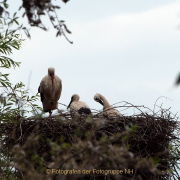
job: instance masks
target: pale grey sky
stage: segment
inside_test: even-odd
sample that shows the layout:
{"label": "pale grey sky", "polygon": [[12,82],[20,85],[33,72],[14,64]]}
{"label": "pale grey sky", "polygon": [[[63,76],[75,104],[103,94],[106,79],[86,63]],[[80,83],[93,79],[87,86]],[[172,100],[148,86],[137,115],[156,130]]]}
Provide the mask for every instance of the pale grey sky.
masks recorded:
{"label": "pale grey sky", "polygon": [[[15,51],[11,58],[17,61],[22,62],[21,67],[14,70],[10,70],[10,80],[14,83],[21,81],[27,85],[30,72],[32,72],[30,84],[31,92],[31,96],[36,93],[41,80],[47,73],[47,69],[51,66],[55,67],[56,73],[61,79],[63,88],[61,97],[59,102],[68,105],[72,94],[76,93],[80,95],[80,100],[85,101],[92,109],[102,109],[102,106],[93,100],[95,94],[100,93],[106,97],[110,104],[122,101],[126,101],[135,105],[144,105],[152,109],[157,98],[161,96],[165,96],[172,100],[167,100],[163,98],[158,101],[159,106],[162,102],[165,109],[171,107],[171,111],[175,113],[179,111],[180,99],[180,87],[175,88],[173,84],[180,70],[180,51],[179,47],[180,41],[180,29],[177,28],[180,24],[180,2],[177,0],[153,0],[149,1],[139,0],[131,0],[125,1],[121,0],[101,1],[94,0],[88,1],[72,0],[66,4],[60,3],[61,8],[58,13],[60,19],[65,20],[68,27],[72,32],[72,35],[68,35],[69,39],[73,41],[73,45],[70,44],[62,37],[55,38],[55,32],[48,21],[48,19],[44,21],[49,25],[49,32],[45,32],[37,28],[31,28],[30,32],[32,39],[25,41],[23,46],[19,51]],[[122,114],[127,113],[132,114],[132,111],[121,112]],[[60,104],[58,109],[65,109]],[[36,104],[43,106],[39,100]],[[13,8],[16,8],[12,1]],[[117,110],[121,111],[121,107]]]}

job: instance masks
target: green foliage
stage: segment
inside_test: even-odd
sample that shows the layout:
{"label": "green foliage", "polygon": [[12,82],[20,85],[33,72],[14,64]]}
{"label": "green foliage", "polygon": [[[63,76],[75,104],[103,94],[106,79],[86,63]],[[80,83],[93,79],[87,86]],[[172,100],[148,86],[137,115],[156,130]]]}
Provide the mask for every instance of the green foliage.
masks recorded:
{"label": "green foliage", "polygon": [[79,127],[78,127],[76,132],[76,136],[82,136],[83,132],[81,131]]}
{"label": "green foliage", "polygon": [[[1,85],[5,88],[3,94],[1,94],[1,107],[0,111],[1,115],[0,120],[5,120],[5,119],[9,121],[11,119],[15,116],[19,115],[23,117],[26,117],[23,115],[27,112],[30,112],[34,114],[38,114],[38,110],[42,110],[42,108],[38,107],[35,103],[35,102],[39,97],[38,92],[35,96],[29,97],[29,93],[28,90],[25,90],[25,85],[21,82],[13,86],[10,82],[8,78],[9,74],[4,74],[0,72],[0,81]],[[0,33],[0,58],[1,68],[5,68],[8,69],[12,67],[15,68],[20,66],[20,62],[13,61],[11,58],[7,57],[7,55],[11,55],[13,49],[19,50],[21,48],[23,40],[25,39],[20,39],[20,35],[18,33],[17,35],[17,30],[10,33],[9,34],[9,32],[8,28],[4,34]],[[32,110],[28,111],[23,108],[29,108],[29,106]],[[15,21],[16,20],[17,22],[16,14],[14,14]],[[4,25],[1,19],[0,24]],[[9,25],[14,22],[12,20],[9,24]]]}
{"label": "green foliage", "polygon": [[[30,98],[28,90],[25,90],[25,85],[21,82],[14,85],[10,82],[8,73],[3,73],[0,70],[0,83],[1,87],[0,102],[0,123],[11,122],[17,124],[18,118],[22,118],[26,117],[25,113],[29,112],[37,115],[39,110],[43,109],[39,107],[35,103],[39,97],[38,93]],[[13,49],[19,50],[21,47],[24,40],[19,37],[21,36],[17,33],[18,27],[16,30],[12,30],[6,29],[6,31],[0,33],[0,68],[8,69],[15,68],[20,66],[20,62],[16,62],[9,57],[13,52]],[[15,170],[10,163],[9,152],[0,153],[0,178],[5,179],[16,179],[14,174]],[[1,29],[12,26],[13,22],[19,25],[17,18],[15,13],[13,17],[7,24],[7,19],[0,18],[0,25]],[[41,158],[39,159],[35,155],[31,158],[40,162]],[[5,137],[2,135],[0,135],[0,143]],[[5,2],[3,7],[7,8],[8,6]],[[25,109],[30,108],[30,111]]]}
{"label": "green foliage", "polygon": [[169,148],[171,155],[171,159],[170,157],[172,164],[171,162],[171,166],[170,168],[172,169],[169,169],[169,173],[173,174],[174,171],[175,173],[179,170],[178,169],[176,165],[179,160],[180,162],[180,142],[178,139],[177,142],[174,144],[171,143],[169,146]]}
{"label": "green foliage", "polygon": [[[21,39],[19,39],[19,34],[15,34],[16,31],[14,31],[11,35],[10,37],[7,33],[8,31],[7,29],[5,35],[1,34],[0,45],[0,53],[7,55],[10,55],[12,52],[12,48],[19,50],[21,46],[23,40]],[[8,65],[7,68],[9,68],[11,64],[12,62],[14,67],[19,66],[19,62],[18,64],[14,64],[12,60],[6,65]]]}
{"label": "green foliage", "polygon": [[[72,44],[74,42],[72,42],[67,38],[66,33],[71,34],[71,32],[67,27],[64,20],[59,20],[58,16],[57,15],[56,10],[61,8],[57,5],[52,5],[55,3],[51,0],[47,1],[43,1],[37,2],[33,0],[28,1],[26,0],[22,0],[22,4],[19,8],[19,11],[22,7],[23,8],[25,12],[24,11],[23,17],[26,15],[29,25],[32,26],[38,27],[46,31],[49,29],[43,24],[44,20],[40,17],[44,16],[48,17],[54,28],[57,31],[56,36],[60,36],[63,35],[66,39],[66,40]],[[7,0],[2,1],[4,2],[0,2],[0,16],[3,20],[6,27],[0,27],[1,30],[7,29],[10,27],[15,27],[8,32],[12,33],[17,30],[23,30],[29,39],[31,37],[27,28],[23,26],[23,24],[20,25],[18,21],[20,17],[17,17],[17,12],[13,13],[13,17],[10,17],[10,13],[8,10],[9,5],[7,4]],[[65,3],[66,3],[70,0],[61,0]]]}
{"label": "green foliage", "polygon": [[[19,39],[19,34],[16,34],[15,31],[11,34],[13,35],[8,35],[8,28],[5,33],[5,34],[0,33],[0,63],[1,63],[0,67],[3,68],[9,69],[10,68],[13,66],[15,69],[15,67],[19,67],[20,63],[21,62],[16,62],[14,61],[10,58],[4,55],[8,55],[12,54],[12,49],[16,49],[19,50],[21,46],[23,41],[24,41],[23,39]],[[0,82],[3,87],[7,87],[6,88],[11,86],[11,83],[10,83],[8,78],[9,74],[4,74],[0,72]],[[0,21],[0,25],[3,25],[2,21]]]}
{"label": "green foliage", "polygon": [[6,156],[2,156],[1,152],[0,155],[0,167],[1,165],[0,172],[0,179],[1,177],[1,180],[3,175],[3,179],[12,179],[12,180],[16,179],[14,172],[15,172],[15,171],[13,167],[9,167],[9,158]]}
{"label": "green foliage", "polygon": [[12,17],[10,17],[10,13],[8,12],[8,8],[9,6],[5,0],[4,2],[0,2],[0,10],[1,8],[0,13],[0,33],[2,33],[6,32],[8,36],[9,35],[13,36],[13,35],[17,30],[20,31],[24,31],[24,32],[28,38],[31,38],[29,31],[25,26],[24,28],[23,24],[20,25],[18,21],[19,17],[17,17],[17,12],[14,13]]}

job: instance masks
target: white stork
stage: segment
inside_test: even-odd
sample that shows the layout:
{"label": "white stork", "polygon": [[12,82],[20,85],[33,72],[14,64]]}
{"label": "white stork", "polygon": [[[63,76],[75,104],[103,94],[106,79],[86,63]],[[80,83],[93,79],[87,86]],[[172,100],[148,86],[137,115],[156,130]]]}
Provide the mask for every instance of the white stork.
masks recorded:
{"label": "white stork", "polygon": [[79,117],[82,115],[90,115],[91,113],[91,111],[89,107],[85,102],[79,101],[80,98],[78,94],[74,94],[73,96],[72,94],[71,100],[67,108],[71,107],[70,108],[70,111],[72,119],[74,117],[80,118]]}
{"label": "white stork", "polygon": [[114,107],[110,105],[107,100],[104,96],[98,93],[96,95],[95,93],[94,99],[95,101],[101,103],[99,104],[103,105],[103,116],[106,117],[115,118],[123,115],[120,113],[120,112],[113,108]]}
{"label": "white stork", "polygon": [[59,99],[61,95],[62,88],[62,84],[61,79],[57,76],[55,74],[55,69],[53,67],[49,67],[48,70],[48,75],[45,76],[41,81],[40,85],[38,89],[38,91],[40,94],[44,112],[49,112],[49,117],[51,117],[52,111],[50,110],[54,110],[58,108],[58,104],[57,102]]}

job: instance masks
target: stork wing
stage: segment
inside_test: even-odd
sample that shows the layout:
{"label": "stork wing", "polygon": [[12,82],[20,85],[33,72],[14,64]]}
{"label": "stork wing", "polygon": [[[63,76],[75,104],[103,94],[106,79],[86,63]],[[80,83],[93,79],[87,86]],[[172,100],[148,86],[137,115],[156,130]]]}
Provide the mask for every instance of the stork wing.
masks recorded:
{"label": "stork wing", "polygon": [[62,84],[61,80],[57,75],[56,77],[56,83],[57,81],[56,92],[55,97],[57,101],[58,101],[61,95],[62,89]]}

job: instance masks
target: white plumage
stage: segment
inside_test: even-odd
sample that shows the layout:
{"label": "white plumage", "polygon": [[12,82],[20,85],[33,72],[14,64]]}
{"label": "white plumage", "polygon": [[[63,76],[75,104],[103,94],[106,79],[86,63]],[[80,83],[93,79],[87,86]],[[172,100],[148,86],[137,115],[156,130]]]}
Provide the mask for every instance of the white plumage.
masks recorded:
{"label": "white plumage", "polygon": [[58,108],[58,104],[57,102],[59,99],[61,95],[62,88],[62,84],[61,79],[57,76],[55,74],[55,69],[53,67],[49,67],[48,70],[48,75],[45,76],[42,80],[38,89],[39,94],[40,92],[41,97],[42,105],[43,103],[43,108],[44,112],[49,112],[49,116],[51,116],[52,113],[51,110],[54,110]]}
{"label": "white plumage", "polygon": [[116,118],[117,117],[122,116],[122,114],[120,112],[113,108],[114,107],[110,105],[107,100],[104,96],[98,93],[94,96],[94,99],[95,101],[101,103],[99,104],[103,105],[103,113],[104,117]]}
{"label": "white plumage", "polygon": [[91,111],[89,107],[85,102],[79,101],[80,98],[78,94],[74,94],[71,98],[71,100],[68,106],[68,109],[70,106],[70,111],[72,119],[74,117],[75,117],[79,118],[80,116],[85,115],[90,115],[91,113]]}

